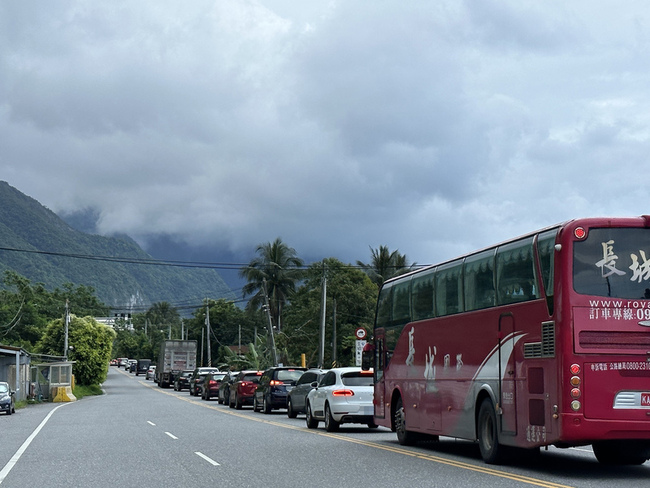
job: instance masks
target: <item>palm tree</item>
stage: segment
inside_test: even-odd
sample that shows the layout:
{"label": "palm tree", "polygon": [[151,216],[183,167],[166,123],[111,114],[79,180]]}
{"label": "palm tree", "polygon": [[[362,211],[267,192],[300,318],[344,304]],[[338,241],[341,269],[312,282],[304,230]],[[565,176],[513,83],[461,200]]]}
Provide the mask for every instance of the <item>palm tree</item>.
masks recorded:
{"label": "palm tree", "polygon": [[145,317],[153,327],[168,329],[168,336],[171,340],[172,332],[180,328],[181,320],[180,315],[177,309],[172,306],[169,302],[163,301],[152,304],[152,305],[146,313]]}
{"label": "palm tree", "polygon": [[274,325],[281,331],[281,318],[283,306],[295,291],[297,282],[301,279],[303,262],[297,255],[296,251],[282,242],[281,238],[276,238],[275,242],[260,244],[256,249],[257,257],[252,260],[249,265],[240,271],[240,275],[249,282],[242,288],[243,296],[253,295],[247,306],[254,309],[264,306],[265,300],[265,285],[268,298],[271,315]]}
{"label": "palm tree", "polygon": [[372,259],[370,264],[366,264],[357,260],[357,265],[361,267],[368,275],[373,282],[380,286],[388,279],[412,270],[416,266],[416,262],[408,265],[406,255],[400,254],[398,250],[390,252],[388,246],[380,246],[377,250],[370,247]]}

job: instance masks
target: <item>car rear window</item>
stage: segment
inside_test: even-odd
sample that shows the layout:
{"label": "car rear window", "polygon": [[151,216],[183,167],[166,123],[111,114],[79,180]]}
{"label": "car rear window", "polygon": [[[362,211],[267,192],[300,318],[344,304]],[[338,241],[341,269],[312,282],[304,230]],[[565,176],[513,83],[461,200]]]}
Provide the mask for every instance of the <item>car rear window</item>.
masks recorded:
{"label": "car rear window", "polygon": [[246,374],[242,379],[242,381],[249,381],[255,383],[259,383],[260,375],[256,374],[257,373],[254,373],[250,374]]}
{"label": "car rear window", "polygon": [[373,386],[373,374],[366,372],[352,372],[342,374],[341,378],[342,382],[345,386]]}
{"label": "car rear window", "polygon": [[304,370],[279,370],[276,378],[280,381],[286,382],[297,381],[304,372]]}

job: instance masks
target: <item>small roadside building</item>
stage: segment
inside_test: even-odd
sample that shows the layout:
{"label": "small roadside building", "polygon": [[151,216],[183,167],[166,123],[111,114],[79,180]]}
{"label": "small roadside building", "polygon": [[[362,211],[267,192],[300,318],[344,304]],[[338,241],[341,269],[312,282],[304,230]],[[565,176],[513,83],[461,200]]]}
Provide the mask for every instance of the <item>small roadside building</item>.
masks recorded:
{"label": "small roadside building", "polygon": [[15,392],[17,401],[26,400],[29,394],[31,355],[23,349],[18,347],[4,345],[0,344],[0,381],[6,381]]}

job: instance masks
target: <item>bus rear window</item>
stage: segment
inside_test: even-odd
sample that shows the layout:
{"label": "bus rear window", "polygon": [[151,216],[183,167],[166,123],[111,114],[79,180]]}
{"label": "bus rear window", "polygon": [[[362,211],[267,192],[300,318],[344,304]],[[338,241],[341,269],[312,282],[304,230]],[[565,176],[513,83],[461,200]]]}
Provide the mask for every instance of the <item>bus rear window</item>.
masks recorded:
{"label": "bus rear window", "polygon": [[650,229],[640,228],[595,228],[589,230],[585,240],[573,242],[573,280],[574,290],[579,294],[618,298],[641,299],[650,299]]}

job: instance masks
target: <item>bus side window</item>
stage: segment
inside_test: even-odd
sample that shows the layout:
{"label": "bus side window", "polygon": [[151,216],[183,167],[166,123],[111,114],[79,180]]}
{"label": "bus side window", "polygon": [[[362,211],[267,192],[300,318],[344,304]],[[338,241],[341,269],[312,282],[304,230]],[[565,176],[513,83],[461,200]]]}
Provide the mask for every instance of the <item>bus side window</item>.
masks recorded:
{"label": "bus side window", "polygon": [[531,237],[498,248],[496,256],[497,290],[498,304],[503,305],[532,300],[540,297],[535,272],[533,257],[533,238]]}
{"label": "bus side window", "polygon": [[537,244],[543,283],[546,296],[553,296],[553,285],[554,275],[553,271],[554,267],[555,242],[557,234],[557,229],[539,235]]}
{"label": "bus side window", "polygon": [[465,308],[466,311],[482,309],[495,306],[494,267],[494,249],[466,258],[464,272]]}
{"label": "bus side window", "polygon": [[393,285],[392,300],[392,316],[391,325],[404,325],[410,321],[410,278],[409,280],[397,282]]}
{"label": "bus side window", "polygon": [[442,266],[437,269],[435,281],[436,297],[436,310],[438,316],[448,315],[458,313],[463,311],[462,267],[462,261],[459,260],[452,263]]}
{"label": "bus side window", "polygon": [[429,270],[413,277],[412,284],[412,317],[414,321],[430,318],[434,317],[434,270]]}
{"label": "bus side window", "polygon": [[379,295],[377,309],[376,323],[376,327],[384,327],[390,324],[391,318],[391,304],[392,298],[391,294],[392,286],[388,285],[382,287]]}

